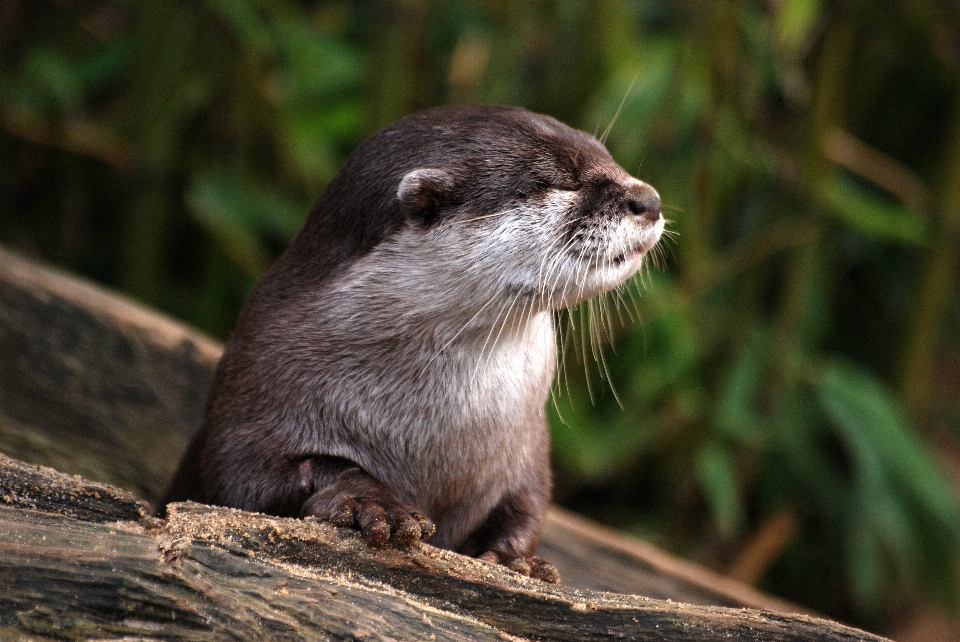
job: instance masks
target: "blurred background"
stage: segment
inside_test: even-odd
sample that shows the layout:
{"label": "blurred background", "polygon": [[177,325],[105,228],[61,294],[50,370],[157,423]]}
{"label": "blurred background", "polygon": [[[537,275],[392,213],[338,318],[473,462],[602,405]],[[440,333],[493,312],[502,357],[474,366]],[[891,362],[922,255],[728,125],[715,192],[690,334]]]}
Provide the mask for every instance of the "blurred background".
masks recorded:
{"label": "blurred background", "polygon": [[[0,244],[94,279],[222,339],[228,336],[247,292],[299,228],[310,206],[353,147],[374,130],[418,108],[457,102],[506,103],[546,113],[594,134],[612,125],[606,144],[620,164],[660,190],[670,224],[662,260],[611,304],[610,345],[599,360],[589,340],[566,338],[567,360],[551,405],[557,502],[732,576],[833,617],[905,640],[960,640],[957,612],[960,548],[960,2],[953,0],[870,2],[850,0],[519,0],[300,0],[0,0]],[[574,336],[590,312],[574,309],[563,322]]]}

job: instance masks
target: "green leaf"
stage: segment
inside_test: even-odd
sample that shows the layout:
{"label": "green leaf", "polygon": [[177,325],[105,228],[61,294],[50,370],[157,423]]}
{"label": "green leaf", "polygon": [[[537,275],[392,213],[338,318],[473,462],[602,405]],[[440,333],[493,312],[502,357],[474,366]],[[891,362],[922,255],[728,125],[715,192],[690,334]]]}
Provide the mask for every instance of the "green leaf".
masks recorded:
{"label": "green leaf", "polygon": [[[855,527],[865,546],[882,548],[895,563],[899,576],[914,580],[930,569],[945,564],[955,564],[960,550],[960,505],[951,485],[935,463],[934,459],[914,433],[895,400],[870,373],[854,365],[832,360],[826,364],[814,382],[820,404],[845,445],[851,461],[852,483],[858,510]],[[868,578],[867,572],[880,573],[880,565],[871,561],[880,553],[852,548],[850,560],[851,581],[864,605],[877,598],[876,577]],[[932,528],[941,536],[936,542],[924,537],[923,532]]]}
{"label": "green leaf", "polygon": [[851,364],[835,361],[827,364],[816,384],[822,406],[859,456],[860,472],[865,475],[880,474],[879,468],[894,479],[898,485],[954,535],[960,546],[960,506],[948,480],[936,464],[933,457],[915,434],[895,400],[869,372]]}
{"label": "green leaf", "polygon": [[862,514],[857,516],[849,523],[845,534],[846,554],[849,566],[850,585],[853,591],[853,595],[861,609],[870,610],[872,606],[879,603],[881,588],[880,582],[882,559],[880,544]]}
{"label": "green leaf", "polygon": [[769,357],[769,339],[766,333],[754,328],[747,341],[729,367],[724,382],[720,388],[716,408],[716,424],[723,433],[733,438],[756,445],[765,437],[756,408],[758,392],[762,390]]}
{"label": "green leaf", "polygon": [[611,468],[611,451],[606,449],[603,437],[603,428],[597,425],[583,410],[589,404],[563,404],[562,411],[558,404],[548,403],[547,410],[550,419],[553,455],[562,467],[588,480],[596,480],[603,477]]}
{"label": "green leaf", "polygon": [[735,461],[730,449],[716,442],[709,442],[701,448],[696,461],[696,470],[698,481],[710,507],[721,535],[728,539],[734,537],[742,522],[742,508],[739,496]]}
{"label": "green leaf", "polygon": [[38,89],[49,97],[59,109],[78,101],[83,91],[83,85],[74,64],[58,52],[50,49],[43,48],[32,51],[24,64],[25,75]]}
{"label": "green leaf", "polygon": [[816,26],[821,4],[820,0],[784,0],[777,5],[775,28],[778,40],[783,47],[792,52],[798,51],[809,38],[812,31]]}
{"label": "green leaf", "polygon": [[270,255],[265,246],[263,236],[289,240],[299,228],[306,210],[285,196],[249,182],[243,182],[232,176],[216,175],[201,177],[195,182],[187,195],[187,203],[196,220],[209,230],[223,250],[229,257],[251,275],[259,275],[270,265]]}
{"label": "green leaf", "polygon": [[319,101],[328,100],[348,89],[355,87],[363,78],[364,67],[362,57],[357,50],[309,25],[289,21],[279,25],[276,40],[277,46],[283,55],[283,68],[293,100],[315,104]]}
{"label": "green leaf", "polygon": [[270,50],[272,39],[268,25],[261,16],[255,3],[248,0],[205,0],[206,7],[234,34],[236,39],[246,47],[263,54]]}
{"label": "green leaf", "polygon": [[841,221],[869,237],[909,245],[921,245],[929,238],[926,222],[918,214],[897,203],[881,198],[838,173],[824,188],[823,197],[830,211]]}
{"label": "green leaf", "polygon": [[342,101],[329,106],[321,104],[304,107],[299,106],[290,108],[284,121],[284,136],[282,140],[287,155],[307,184],[315,186],[318,193],[323,184],[331,178],[336,171],[340,159],[337,152],[337,143],[357,130],[362,122],[363,115],[359,104],[352,101]]}

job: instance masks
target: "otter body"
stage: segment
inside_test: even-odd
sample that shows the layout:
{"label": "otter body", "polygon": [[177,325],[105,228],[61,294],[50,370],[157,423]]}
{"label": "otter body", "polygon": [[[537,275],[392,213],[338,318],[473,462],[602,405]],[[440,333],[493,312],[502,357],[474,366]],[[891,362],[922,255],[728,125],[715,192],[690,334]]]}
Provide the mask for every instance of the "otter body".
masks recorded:
{"label": "otter body", "polygon": [[204,422],[180,466],[163,504],[188,499],[280,515],[311,515],[359,527],[369,542],[426,540],[435,545],[530,570],[550,492],[548,431],[543,413],[556,364],[553,312],[617,286],[633,275],[664,229],[657,192],[620,169],[598,141],[553,119],[516,108],[482,106],[433,108],[407,117],[373,135],[357,148],[317,202],[295,240],[253,289],[217,369]]}

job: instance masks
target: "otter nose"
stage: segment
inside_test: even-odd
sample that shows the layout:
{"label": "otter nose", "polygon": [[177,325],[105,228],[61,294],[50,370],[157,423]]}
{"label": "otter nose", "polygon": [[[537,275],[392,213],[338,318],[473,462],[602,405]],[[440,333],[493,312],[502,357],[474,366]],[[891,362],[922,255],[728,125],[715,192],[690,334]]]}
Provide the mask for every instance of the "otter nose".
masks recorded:
{"label": "otter nose", "polygon": [[625,208],[632,214],[637,216],[650,223],[654,223],[660,219],[661,213],[661,202],[659,196],[654,190],[646,184],[630,193],[624,203]]}

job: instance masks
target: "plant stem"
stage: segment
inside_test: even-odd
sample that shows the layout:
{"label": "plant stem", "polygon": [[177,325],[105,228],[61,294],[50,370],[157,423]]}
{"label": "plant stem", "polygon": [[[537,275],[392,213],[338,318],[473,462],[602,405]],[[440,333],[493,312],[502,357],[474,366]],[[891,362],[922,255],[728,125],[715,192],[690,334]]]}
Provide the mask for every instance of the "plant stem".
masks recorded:
{"label": "plant stem", "polygon": [[912,317],[902,361],[901,396],[907,408],[914,417],[918,417],[930,402],[931,377],[940,343],[943,321],[955,289],[960,269],[960,177],[960,102],[958,102],[952,135],[943,169],[943,179],[939,210],[934,221],[935,231],[924,269],[917,287],[916,306]]}

